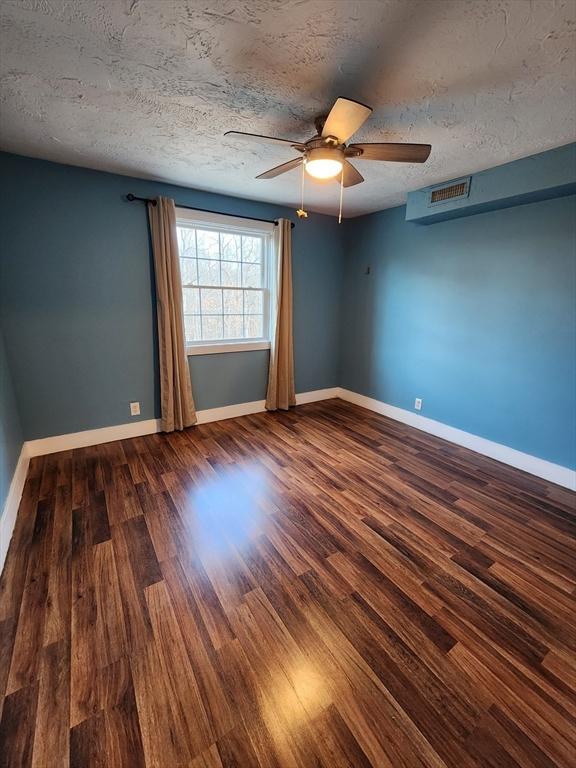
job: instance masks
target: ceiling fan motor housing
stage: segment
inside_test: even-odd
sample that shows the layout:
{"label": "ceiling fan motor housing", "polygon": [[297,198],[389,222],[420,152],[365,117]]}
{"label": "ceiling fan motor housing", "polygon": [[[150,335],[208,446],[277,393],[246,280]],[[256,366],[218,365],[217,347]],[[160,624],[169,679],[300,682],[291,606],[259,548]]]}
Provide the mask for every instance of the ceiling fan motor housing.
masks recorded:
{"label": "ceiling fan motor housing", "polygon": [[306,148],[305,155],[306,162],[323,159],[335,160],[343,162],[344,158],[344,152],[342,147],[319,147],[315,148]]}

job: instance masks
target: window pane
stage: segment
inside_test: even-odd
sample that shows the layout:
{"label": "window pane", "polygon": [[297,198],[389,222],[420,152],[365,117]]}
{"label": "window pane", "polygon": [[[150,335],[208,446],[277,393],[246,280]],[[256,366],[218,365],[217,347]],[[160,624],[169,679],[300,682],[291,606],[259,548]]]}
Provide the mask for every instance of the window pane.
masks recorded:
{"label": "window pane", "polygon": [[249,316],[245,316],[244,321],[244,326],[245,330],[244,334],[246,338],[259,338],[263,336],[263,317],[260,315],[251,315]]}
{"label": "window pane", "polygon": [[242,264],[242,283],[244,287],[261,287],[262,280],[261,269],[260,265],[256,264]]}
{"label": "window pane", "polygon": [[244,262],[255,263],[261,263],[262,251],[262,239],[260,238],[248,236],[242,236],[242,259]]}
{"label": "window pane", "polygon": [[231,339],[243,338],[243,319],[242,315],[224,315],[224,337]]}
{"label": "window pane", "polygon": [[221,263],[222,285],[231,286],[241,286],[241,267],[240,263],[227,262],[223,261]]}
{"label": "window pane", "polygon": [[186,341],[188,342],[201,340],[201,323],[199,315],[185,315],[184,319],[185,325],[185,331]]}
{"label": "window pane", "polygon": [[223,340],[223,320],[221,316],[203,316],[202,320],[203,340]]}
{"label": "window pane", "polygon": [[195,230],[191,228],[181,227],[177,227],[178,244],[179,254],[181,258],[196,258],[196,243]]}
{"label": "window pane", "polygon": [[198,283],[197,272],[197,263],[196,259],[184,258],[180,259],[181,277],[183,285],[196,284]]}
{"label": "window pane", "polygon": [[179,248],[186,341],[190,343],[262,338],[269,297],[263,282],[266,237],[256,235],[238,234],[182,225],[177,227],[178,247]]}
{"label": "window pane", "polygon": [[197,230],[197,252],[198,258],[217,260],[220,258],[219,239],[218,232],[207,231],[203,230]]}
{"label": "window pane", "polygon": [[223,310],[222,307],[222,290],[218,289],[201,289],[201,303],[202,315],[212,315],[216,314],[221,315]]}
{"label": "window pane", "polygon": [[263,296],[261,291],[244,291],[244,314],[263,314]]}
{"label": "window pane", "polygon": [[240,235],[221,233],[221,257],[223,260],[234,261],[241,261],[241,239]]}
{"label": "window pane", "polygon": [[198,283],[201,285],[220,285],[220,262],[214,261],[198,260]]}
{"label": "window pane", "polygon": [[198,288],[185,288],[183,290],[183,308],[184,314],[200,314],[199,292]]}
{"label": "window pane", "polygon": [[243,314],[243,299],[241,290],[226,290],[222,291],[224,295],[223,300],[223,304],[224,314]]}

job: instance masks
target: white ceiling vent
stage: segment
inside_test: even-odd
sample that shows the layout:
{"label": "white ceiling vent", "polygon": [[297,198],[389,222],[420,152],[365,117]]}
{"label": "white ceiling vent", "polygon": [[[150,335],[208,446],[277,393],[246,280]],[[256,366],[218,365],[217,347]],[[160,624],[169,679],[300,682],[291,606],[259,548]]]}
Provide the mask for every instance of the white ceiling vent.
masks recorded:
{"label": "white ceiling vent", "polygon": [[429,190],[428,206],[435,206],[450,201],[468,198],[469,194],[471,177],[467,177],[446,183],[434,187]]}

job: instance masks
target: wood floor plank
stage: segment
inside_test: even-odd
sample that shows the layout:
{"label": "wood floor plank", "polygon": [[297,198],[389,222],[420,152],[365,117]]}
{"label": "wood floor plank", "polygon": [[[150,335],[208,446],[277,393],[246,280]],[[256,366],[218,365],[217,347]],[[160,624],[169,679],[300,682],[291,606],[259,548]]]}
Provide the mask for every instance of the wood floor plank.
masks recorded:
{"label": "wood floor plank", "polygon": [[70,725],[75,726],[98,712],[99,706],[99,680],[100,666],[97,662],[97,641],[96,630],[98,611],[96,600],[96,586],[93,549],[89,541],[84,545],[82,536],[82,544],[73,544],[72,565],[71,637],[70,710]]}
{"label": "wood floor plank", "polygon": [[353,766],[357,768],[368,768],[372,765],[333,704],[315,719],[314,725],[318,738],[321,759],[326,766],[334,766],[334,768],[349,768]]}
{"label": "wood floor plank", "polygon": [[107,468],[105,487],[106,503],[111,524],[118,524],[142,514],[142,510],[128,465],[124,463],[119,465],[110,464]]}
{"label": "wood floor plank", "polygon": [[185,726],[172,709],[172,693],[167,686],[159,651],[153,640],[131,655],[130,659],[136,702],[146,768],[161,768],[165,766],[189,765],[193,757],[190,751]]}
{"label": "wood floor plank", "polygon": [[44,620],[47,598],[47,574],[43,572],[33,578],[24,590],[21,604],[6,693],[10,694],[25,686],[32,685],[38,678],[42,648]]}
{"label": "wood floor plank", "polygon": [[190,768],[223,768],[223,766],[217,746],[215,743],[206,751],[197,756],[190,765]]}
{"label": "wood floor plank", "polygon": [[153,493],[147,482],[138,482],[136,486],[138,495],[144,514],[156,556],[159,562],[175,557],[179,551],[179,542],[185,538],[184,530],[178,515],[174,513],[172,502],[167,493]]}
{"label": "wood floor plank", "polygon": [[61,485],[56,488],[55,498],[54,523],[50,565],[48,581],[48,591],[44,631],[44,645],[51,645],[69,636],[70,630],[71,584],[72,521],[72,509],[71,486]]}
{"label": "wood floor plank", "polygon": [[186,734],[190,753],[193,757],[208,748],[216,739],[203,704],[199,687],[192,668],[182,633],[175,614],[166,585],[163,581],[147,587],[146,595],[155,643],[159,653],[161,669],[160,674],[169,693],[174,716],[182,725],[182,729]]}
{"label": "wood floor plank", "polygon": [[32,763],[36,711],[38,694],[38,683],[34,685],[20,688],[5,698],[0,725],[0,768],[28,768]]}
{"label": "wood floor plank", "polygon": [[97,711],[96,713],[73,726],[70,732],[70,768],[84,768],[88,765],[92,768],[105,768],[109,765],[105,736],[105,717],[103,711]]}
{"label": "wood floor plank", "polygon": [[105,753],[111,766],[128,766],[135,768],[145,768],[145,758],[131,670],[128,658],[122,657],[104,670],[101,677],[100,692],[101,698],[100,703],[104,713],[105,743]]}
{"label": "wood floor plank", "polygon": [[[134,652],[144,647],[151,638],[151,629],[147,606],[143,590],[150,584],[162,578],[151,542],[146,540],[148,535],[144,518],[135,518],[131,522],[112,526],[112,538],[115,563],[122,599],[128,648]],[[144,560],[140,561],[140,554],[144,554]]]}
{"label": "wood floor plank", "polygon": [[112,664],[127,653],[128,649],[121,592],[112,542],[111,539],[93,546],[93,574],[95,589],[95,598],[97,615],[96,622],[96,654],[93,662],[102,668]]}
{"label": "wood floor plank", "polygon": [[38,698],[35,729],[32,765],[36,768],[42,768],[51,765],[63,768],[69,765],[69,745],[70,733],[69,729],[70,671],[70,649],[68,641],[64,639],[44,647],[40,673]]}
{"label": "wood floor plank", "polygon": [[8,553],[0,579],[0,621],[18,616],[23,591],[26,581],[26,577],[31,550],[30,544],[34,529],[38,502],[39,482],[38,478],[29,475],[24,487],[18,515]]}
{"label": "wood floor plank", "polygon": [[243,726],[239,725],[219,740],[217,746],[220,760],[223,768],[241,768],[244,766],[257,765],[257,758],[247,732]]}
{"label": "wood floor plank", "polygon": [[218,738],[234,728],[239,719],[229,703],[226,687],[216,654],[183,568],[177,559],[163,562],[162,568],[165,580],[182,635],[203,705],[213,734]]}
{"label": "wood floor plank", "polygon": [[0,584],[0,766],[148,768],[573,768],[576,740],[576,494],[335,398],[272,414],[264,413],[195,427],[179,433],[150,435],[32,459],[15,530]]}

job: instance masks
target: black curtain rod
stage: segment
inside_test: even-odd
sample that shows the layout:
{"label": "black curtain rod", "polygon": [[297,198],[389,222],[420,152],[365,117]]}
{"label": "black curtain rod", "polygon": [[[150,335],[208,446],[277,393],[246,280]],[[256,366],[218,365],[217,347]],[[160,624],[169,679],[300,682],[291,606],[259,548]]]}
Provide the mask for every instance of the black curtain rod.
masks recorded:
{"label": "black curtain rod", "polygon": [[[194,206],[181,205],[176,203],[176,207],[192,210],[220,215],[235,216],[235,214],[233,214],[206,209],[202,209]],[[138,201],[151,204],[156,207],[157,201],[154,199],[145,198],[136,196],[131,193],[127,193],[126,198],[129,202]],[[279,222],[276,220],[268,220],[247,216],[240,216],[239,218],[267,223],[272,223],[276,226]],[[295,226],[294,222],[291,222],[291,229]]]}

